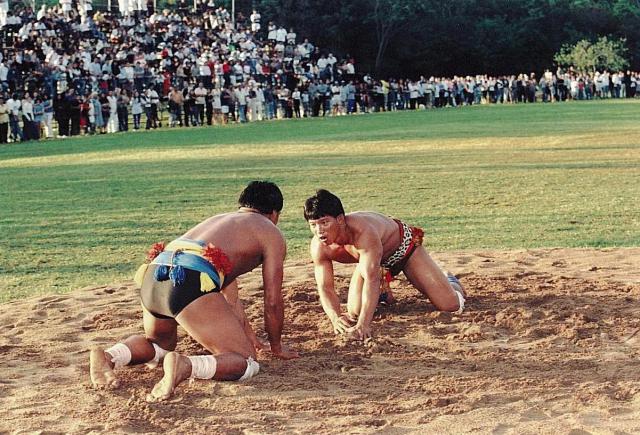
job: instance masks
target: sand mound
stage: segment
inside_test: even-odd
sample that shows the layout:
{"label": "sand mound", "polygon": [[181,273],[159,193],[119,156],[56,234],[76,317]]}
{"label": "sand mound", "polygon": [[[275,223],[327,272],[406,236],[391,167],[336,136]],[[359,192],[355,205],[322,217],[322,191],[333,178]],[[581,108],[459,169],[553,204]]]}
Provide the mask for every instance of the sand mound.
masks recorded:
{"label": "sand mound", "polygon": [[[394,283],[397,304],[381,308],[374,322],[375,341],[368,347],[348,343],[333,335],[318,302],[310,263],[289,262],[286,269],[287,341],[304,355],[297,361],[262,360],[262,374],[245,384],[201,381],[180,386],[175,397],[167,403],[149,404],[143,399],[163,372],[139,367],[117,371],[123,386],[115,392],[95,391],[89,385],[87,349],[94,344],[106,345],[142,330],[136,291],[132,283],[83,289],[67,295],[35,298],[4,304],[0,316],[0,408],[0,432],[86,433],[91,432],[252,433],[529,433],[533,434],[640,433],[640,249],[576,250],[555,249],[502,252],[434,253],[434,257],[445,267],[457,273],[470,293],[467,312],[459,315],[438,312],[402,279]],[[255,272],[241,280],[243,299],[253,325],[260,330],[262,309],[259,272]],[[177,350],[202,354],[200,345],[183,336]],[[338,267],[338,285],[346,289],[351,268]]]}

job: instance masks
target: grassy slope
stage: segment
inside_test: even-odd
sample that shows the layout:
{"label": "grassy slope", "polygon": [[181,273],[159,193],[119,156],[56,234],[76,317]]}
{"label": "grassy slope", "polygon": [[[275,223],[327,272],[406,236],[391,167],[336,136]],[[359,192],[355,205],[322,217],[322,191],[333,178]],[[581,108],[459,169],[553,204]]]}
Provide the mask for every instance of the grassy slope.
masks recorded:
{"label": "grassy slope", "polygon": [[640,191],[640,103],[624,101],[546,105],[482,107],[279,122],[210,128],[143,132],[0,147],[0,183],[4,205],[0,220],[0,300],[128,279],[152,242],[171,239],[208,215],[232,209],[240,189],[251,179],[272,179],[280,184],[286,200],[281,226],[289,243],[290,258],[305,257],[309,233],[301,216],[301,202],[318,187],[326,187],[341,196],[347,210],[375,209],[426,227],[428,246],[435,250],[564,246],[636,246],[640,244],[640,213],[636,204]]}

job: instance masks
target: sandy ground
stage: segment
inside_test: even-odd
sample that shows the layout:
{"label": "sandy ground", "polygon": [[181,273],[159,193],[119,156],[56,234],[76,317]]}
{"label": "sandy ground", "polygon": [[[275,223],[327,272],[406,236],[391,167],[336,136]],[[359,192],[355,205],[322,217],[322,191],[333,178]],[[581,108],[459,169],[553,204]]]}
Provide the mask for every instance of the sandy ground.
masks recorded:
{"label": "sandy ground", "polygon": [[[132,283],[81,289],[68,295],[40,297],[3,304],[0,316],[0,432],[82,433],[121,432],[218,433],[442,433],[539,434],[640,434],[640,248],[626,249],[432,253],[439,263],[459,276],[470,294],[468,308],[461,316],[438,312],[402,279],[393,283],[398,301],[395,305],[381,308],[374,322],[375,342],[369,347],[349,343],[333,335],[317,299],[309,262],[288,262],[285,274],[287,341],[303,354],[302,359],[286,362],[267,358],[261,361],[262,373],[247,383],[200,381],[182,384],[168,403],[148,404],[144,396],[162,376],[162,368],[128,367],[117,372],[123,384],[117,391],[95,391],[89,384],[87,349],[93,344],[108,345],[142,329],[136,291]],[[242,280],[241,294],[254,327],[261,330],[262,311],[260,277],[256,271]],[[192,353],[204,353],[198,344],[183,336],[177,350]],[[351,268],[338,267],[338,286],[346,289]]]}

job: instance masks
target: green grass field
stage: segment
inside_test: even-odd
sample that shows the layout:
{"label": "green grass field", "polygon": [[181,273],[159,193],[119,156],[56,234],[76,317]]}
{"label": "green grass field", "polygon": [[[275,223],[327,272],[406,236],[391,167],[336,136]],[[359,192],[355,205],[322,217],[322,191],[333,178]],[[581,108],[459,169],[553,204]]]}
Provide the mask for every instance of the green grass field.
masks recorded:
{"label": "green grass field", "polygon": [[372,209],[398,217],[426,228],[426,245],[432,250],[639,246],[640,238],[640,101],[612,101],[466,108],[239,125],[209,128],[163,130],[1,146],[0,151],[0,184],[4,206],[0,218],[0,302],[42,293],[63,292],[85,286],[112,283],[130,279],[151,243],[174,238],[209,215],[234,209],[238,194],[250,179],[268,179],[279,183],[286,200],[280,225],[288,242],[289,258],[305,258],[310,235],[301,213],[303,200],[321,186],[339,194],[348,210]]}

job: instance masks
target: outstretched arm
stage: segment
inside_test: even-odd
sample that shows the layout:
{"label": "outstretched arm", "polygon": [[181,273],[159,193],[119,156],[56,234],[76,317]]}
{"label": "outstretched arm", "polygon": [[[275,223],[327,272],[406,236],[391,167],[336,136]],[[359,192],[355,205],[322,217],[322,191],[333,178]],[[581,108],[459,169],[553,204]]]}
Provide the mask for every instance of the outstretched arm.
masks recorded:
{"label": "outstretched arm", "polygon": [[334,283],[333,266],[330,260],[317,262],[314,266],[314,271],[318,289],[320,302],[324,310],[332,324],[335,334],[344,333],[352,325],[347,314],[342,312],[339,299],[334,287]]}
{"label": "outstretched arm", "polygon": [[265,330],[268,336],[272,353],[279,358],[286,359],[297,358],[298,354],[284,346],[281,341],[281,337],[284,320],[284,303],[282,293],[283,269],[283,265],[286,252],[286,247],[284,239],[278,230],[276,235],[264,238],[265,245],[262,269],[264,289],[264,314]]}
{"label": "outstretched arm", "polygon": [[365,340],[371,337],[371,324],[378,302],[380,291],[380,262],[382,255],[382,243],[378,240],[374,240],[364,249],[360,251],[358,268],[364,281],[363,285],[360,311],[356,325],[348,331],[357,339]]}
{"label": "outstretched arm", "polygon": [[335,334],[344,333],[352,325],[347,314],[342,312],[339,298],[335,290],[333,265],[332,260],[324,256],[319,242],[314,238],[311,244],[311,256],[314,262],[314,273],[318,289],[320,302],[322,307],[332,324]]}
{"label": "outstretched arm", "polygon": [[243,306],[239,297],[237,280],[235,280],[223,288],[222,293],[242,325],[246,335],[250,342],[257,351],[264,350],[267,346],[258,339],[247,317]]}

